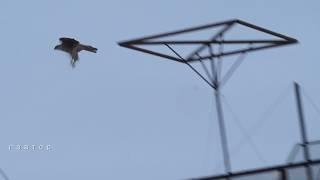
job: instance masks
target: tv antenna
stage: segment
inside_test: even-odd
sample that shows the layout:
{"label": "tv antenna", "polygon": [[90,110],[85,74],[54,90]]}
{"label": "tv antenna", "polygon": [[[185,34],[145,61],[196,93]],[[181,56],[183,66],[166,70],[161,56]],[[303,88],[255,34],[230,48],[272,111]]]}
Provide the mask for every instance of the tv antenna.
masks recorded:
{"label": "tv antenna", "polygon": [[[223,108],[221,102],[221,89],[232,76],[235,71],[243,61],[247,54],[255,51],[264,50],[297,43],[296,39],[269,30],[241,20],[235,19],[196,27],[179,30],[155,35],[124,41],[118,43],[120,46],[138,51],[178,62],[186,65],[193,71],[208,85],[214,90],[215,101],[217,113],[223,157],[225,172],[228,174],[232,174],[232,166],[229,153],[227,133],[226,131],[224,119]],[[253,30],[273,38],[267,39],[227,39],[228,31],[239,26],[244,27],[249,30]],[[190,40],[182,39],[184,40],[166,40],[177,36],[211,29],[219,29],[219,31],[212,34],[210,38],[205,40],[194,39]],[[230,67],[225,74],[222,74],[222,62],[226,56],[238,56],[238,58]],[[174,48],[175,45],[198,46],[185,57]],[[149,46],[164,46],[169,50],[170,54],[158,51],[159,50],[150,50]],[[241,46],[241,48],[230,50],[225,50],[223,46],[234,45]],[[196,69],[192,64],[197,62],[201,64],[204,73],[202,73]],[[205,61],[210,61],[210,65],[205,64]]]}

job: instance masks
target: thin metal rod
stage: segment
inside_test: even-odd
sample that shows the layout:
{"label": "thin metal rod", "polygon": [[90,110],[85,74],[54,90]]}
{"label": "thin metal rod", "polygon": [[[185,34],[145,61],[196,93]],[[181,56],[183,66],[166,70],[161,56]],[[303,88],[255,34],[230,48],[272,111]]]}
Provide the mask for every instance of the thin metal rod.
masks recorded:
{"label": "thin metal rod", "polygon": [[217,75],[215,61],[214,57],[212,57],[214,53],[214,50],[212,46],[211,45],[211,44],[208,45],[210,57],[211,69],[213,76],[213,81],[212,79],[213,84],[217,84],[217,79],[216,77]]}
{"label": "thin metal rod", "polygon": [[288,180],[288,177],[285,169],[281,169],[279,170],[280,176],[280,180]]}
{"label": "thin metal rod", "polygon": [[[248,48],[237,50],[225,52],[221,54],[214,54],[213,58],[214,57],[228,56],[232,55],[239,54],[243,53],[256,51],[259,50],[271,48],[279,46],[282,46],[278,44],[273,44],[271,45],[262,46],[260,47]],[[197,59],[192,58],[188,59],[188,62],[191,62],[199,60]],[[208,56],[203,56],[203,59],[210,59],[210,55]],[[287,44],[289,44],[288,42]]]}
{"label": "thin metal rod", "polygon": [[[223,61],[222,61],[221,57],[222,56],[218,57],[217,66],[217,82],[218,80],[220,84],[220,82],[222,69],[222,65]],[[218,53],[220,54],[223,54],[224,52],[224,45],[220,43],[219,46],[218,51],[219,49]],[[223,36],[222,34],[219,38],[219,39],[223,40]]]}
{"label": "thin metal rod", "polygon": [[223,156],[225,169],[226,173],[231,173],[231,165],[227,139],[226,130],[224,122],[223,110],[221,100],[221,96],[219,88],[219,84],[215,92],[214,91],[216,103],[217,116],[219,124],[219,128],[221,141]]}
{"label": "thin metal rod", "polygon": [[251,43],[260,44],[281,44],[288,43],[287,41],[283,40],[173,40],[169,41],[140,41],[132,43],[132,44],[139,45],[152,45],[173,44],[173,45],[180,44],[186,45],[203,44],[253,44]]}
{"label": "thin metal rod", "polygon": [[220,92],[218,86],[217,87],[217,88],[209,82],[195,69],[178,53],[172,48],[168,45],[166,43],[166,46],[180,58],[194,71],[204,80],[215,90],[215,97],[216,101],[217,115],[219,123],[219,127],[220,131],[221,142],[223,154],[225,167],[225,171],[228,173],[231,173],[231,166],[227,140],[226,131],[224,123],[223,109],[222,108]]}
{"label": "thin metal rod", "polygon": [[284,39],[291,43],[295,43],[298,42],[296,39],[289,37],[279,33],[274,32],[269,30],[255,25],[244,21],[238,19],[238,20],[235,21],[240,24],[248,27],[271,35],[276,36],[280,38]]}
{"label": "thin metal rod", "polygon": [[229,109],[230,115],[234,118],[231,118],[235,124],[243,134],[245,138],[246,138],[249,145],[251,145],[252,149],[257,156],[258,159],[265,164],[267,164],[267,162],[260,151],[259,150],[259,149],[252,138],[249,133],[244,126],[240,119],[235,112],[234,112],[232,107],[225,96],[222,94],[221,93],[222,100],[226,106],[225,107]]}
{"label": "thin metal rod", "polygon": [[298,143],[294,145],[291,151],[288,156],[287,161],[287,163],[293,163],[299,151],[301,145],[302,144]]}
{"label": "thin metal rod", "polygon": [[[242,49],[238,50],[231,51],[225,52],[221,54],[215,54],[211,56],[205,56],[201,58],[203,60],[209,59],[212,57],[230,56],[233,55],[247,52],[251,52],[260,50],[265,49],[277,47],[279,46],[291,44],[292,43],[286,43],[284,44],[273,44],[259,47]],[[180,59],[166,54],[153,51],[139,47],[135,46],[135,44],[131,44],[125,43],[124,44],[120,44],[120,46],[135,50],[149,54],[161,57],[183,63]],[[186,60],[191,63],[192,62],[200,60],[198,59],[200,58],[187,58],[184,60]]]}
{"label": "thin metal rod", "polygon": [[[296,143],[298,144],[295,144],[289,155],[287,159],[287,163],[293,163],[301,147],[303,148],[303,145],[300,143]],[[317,141],[310,141],[308,142],[308,146],[315,145],[316,145],[320,144],[320,140],[315,140]]]}
{"label": "thin metal rod", "polygon": [[232,65],[230,68],[222,78],[222,81],[221,79],[220,83],[221,88],[231,77],[235,71],[241,64],[244,60],[246,55],[246,53],[242,53],[236,60]]}
{"label": "thin metal rod", "polygon": [[[211,38],[211,40],[216,40],[216,38],[217,38],[221,35],[225,33],[230,29],[233,27],[234,23],[233,23],[226,25],[226,26]],[[204,44],[202,45],[197,49],[194,51],[188,56],[187,57],[186,59],[189,60],[195,53],[199,53],[205,49],[208,44]]]}
{"label": "thin metal rod", "polygon": [[259,31],[278,37],[288,41],[288,43],[295,43],[299,42],[295,39],[278,33],[266,29],[249,23],[241,20],[235,19],[232,20],[221,22],[205,25],[200,26],[191,28],[164,33],[155,35],[148,36],[146,37],[133,39],[128,41],[123,41],[118,43],[119,45],[130,44],[143,41],[147,41],[153,39],[166,37],[175,35],[185,33],[211,28],[225,25],[226,26],[236,24],[240,24],[256,30]]}
{"label": "thin metal rod", "polygon": [[[216,105],[217,117],[219,126],[220,138],[223,156],[224,164],[226,173],[231,173],[232,169],[231,170],[231,165],[227,139],[226,128],[224,122],[223,108],[222,106],[220,88],[219,75],[220,71],[219,62],[217,62],[219,64],[214,64],[216,63],[215,59],[212,57],[213,53],[213,49],[211,45],[209,43],[209,51],[211,58],[211,63],[212,71],[214,79],[213,80],[213,84],[217,87],[214,93],[215,95]],[[221,54],[222,52],[221,46],[219,49]],[[218,61],[223,61],[220,59],[218,59]],[[218,36],[221,37],[222,35]]]}
{"label": "thin metal rod", "polygon": [[320,144],[320,140],[316,140],[314,141],[309,141],[308,144],[311,145],[315,145]]}
{"label": "thin metal rod", "polygon": [[153,51],[142,48],[136,46],[130,45],[131,46],[127,45],[123,45],[123,47],[129,48],[134,50],[142,52],[153,55],[164,58],[176,61],[182,63],[183,63],[180,59],[175,57],[171,56],[161,53],[160,53]]}
{"label": "thin metal rod", "polygon": [[306,161],[309,161],[310,159],[310,155],[308,149],[308,140],[306,132],[305,120],[304,115],[303,108],[300,91],[300,87],[298,83],[294,82],[295,93],[297,105],[298,114],[300,126],[300,131],[301,135],[302,145],[304,148],[304,156]]}
{"label": "thin metal rod", "polygon": [[306,101],[307,99],[312,106],[313,106],[314,110],[316,110],[318,114],[319,117],[320,115],[320,108],[318,106],[312,99],[304,88],[301,88],[301,91],[303,95],[306,99]]}
{"label": "thin metal rod", "polygon": [[278,165],[270,167],[256,169],[234,172],[230,175],[231,174],[226,174],[211,176],[197,178],[195,179],[202,180],[216,180],[221,179],[232,178],[237,179],[235,178],[241,177],[241,179],[245,176],[251,176],[258,175],[261,173],[271,173],[280,169],[288,169],[304,167],[308,165],[313,165],[315,166],[320,165],[320,160],[313,160],[315,161],[307,162],[302,162],[284,165]]}
{"label": "thin metal rod", "polygon": [[206,78],[201,75],[201,73],[200,73],[189,63],[178,53],[170,46],[166,44],[167,47],[175,54],[181,59],[181,61],[188,65],[193,71],[197,74],[210,86],[214,89],[216,89],[216,86],[215,86],[209,82]]}
{"label": "thin metal rod", "polygon": [[6,180],[10,180],[3,170],[1,169],[0,168],[0,173],[2,177]]}
{"label": "thin metal rod", "polygon": [[154,35],[149,36],[141,38],[133,39],[132,40],[119,42],[120,46],[122,44],[126,44],[135,42],[144,41],[157,38],[161,38],[175,35],[179,34],[186,33],[194,31],[207,29],[219,26],[221,26],[235,23],[238,20],[234,19],[232,20],[230,20],[216,23],[199,26],[185,29],[181,30],[174,31],[160,34]]}
{"label": "thin metal rod", "polygon": [[[311,162],[308,144],[307,132],[306,131],[305,121],[303,108],[299,84],[296,82],[294,82],[294,87],[296,99],[298,114],[300,126],[300,129],[302,144],[304,156],[306,162]],[[306,171],[308,179],[308,180],[312,180],[312,171],[310,166],[306,166]]]}
{"label": "thin metal rod", "polygon": [[196,55],[197,56],[200,58],[199,60],[204,70],[208,77],[211,81],[212,83],[213,79],[213,78],[205,64],[201,59],[201,57],[197,52]]}

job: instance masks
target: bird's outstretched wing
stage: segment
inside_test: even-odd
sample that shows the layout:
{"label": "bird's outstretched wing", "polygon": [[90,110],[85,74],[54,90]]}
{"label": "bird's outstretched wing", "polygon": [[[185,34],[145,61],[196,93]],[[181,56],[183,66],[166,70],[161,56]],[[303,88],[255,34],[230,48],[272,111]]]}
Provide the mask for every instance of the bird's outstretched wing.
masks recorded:
{"label": "bird's outstretched wing", "polygon": [[71,44],[78,45],[79,43],[80,42],[72,38],[61,37],[59,40],[63,43],[67,44]]}
{"label": "bird's outstretched wing", "polygon": [[87,45],[80,44],[79,43],[78,48],[79,51],[84,50],[91,52],[96,53],[98,49],[94,47]]}

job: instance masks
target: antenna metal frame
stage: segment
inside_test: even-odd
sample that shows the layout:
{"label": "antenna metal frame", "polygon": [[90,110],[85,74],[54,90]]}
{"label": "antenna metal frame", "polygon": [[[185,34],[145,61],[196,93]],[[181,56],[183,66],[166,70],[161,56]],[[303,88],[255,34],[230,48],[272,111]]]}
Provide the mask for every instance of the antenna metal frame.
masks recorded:
{"label": "antenna metal frame", "polygon": [[[215,91],[215,93],[217,116],[219,123],[220,134],[225,170],[227,174],[232,175],[232,170],[227,139],[227,134],[224,122],[223,111],[221,100],[221,88],[232,75],[235,70],[237,69],[240,64],[238,61],[242,61],[244,57],[247,53],[262,50],[288,45],[298,43],[298,40],[249,23],[238,19],[215,23],[164,33],[135,39],[126,41],[122,41],[118,43],[121,47],[128,48],[148,54],[179,62],[187,65],[203,80]],[[224,37],[230,29],[234,28],[236,24],[241,25],[266,34],[274,36],[276,39],[267,40],[269,39],[237,40],[224,40]],[[171,36],[195,32],[216,27],[223,27],[219,32],[215,34],[208,40],[161,40],[157,40],[159,39]],[[234,63],[224,77],[221,77],[221,64],[224,57],[233,55],[240,55],[238,60]],[[199,45],[199,47],[197,48],[186,57],[182,57],[171,45]],[[203,60],[207,60],[211,61],[211,67],[212,73],[211,75],[206,67],[202,64],[205,71],[209,79],[207,79],[190,64],[198,61],[202,63]],[[143,45],[145,46],[156,45],[163,45],[170,49],[175,56],[139,47]],[[247,44],[249,47],[235,50],[224,51],[222,46],[230,44],[234,45]],[[208,55],[201,57],[199,53],[206,49],[210,50]],[[219,46],[219,52],[213,52],[213,46]]]}

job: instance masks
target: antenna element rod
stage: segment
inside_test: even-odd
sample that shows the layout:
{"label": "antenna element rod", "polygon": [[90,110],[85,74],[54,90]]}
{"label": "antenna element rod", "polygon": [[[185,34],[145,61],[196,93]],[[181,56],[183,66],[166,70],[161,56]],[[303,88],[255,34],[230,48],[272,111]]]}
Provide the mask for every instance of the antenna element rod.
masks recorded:
{"label": "antenna element rod", "polygon": [[[296,82],[294,82],[294,86],[296,99],[298,114],[300,125],[300,129],[301,135],[302,145],[305,161],[309,162],[311,161],[310,156],[309,147],[309,143],[308,141],[306,128],[304,114],[303,107],[300,90],[300,85]],[[312,180],[312,171],[310,166],[308,165],[306,165],[306,171],[308,180]]]}

